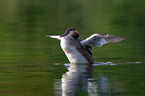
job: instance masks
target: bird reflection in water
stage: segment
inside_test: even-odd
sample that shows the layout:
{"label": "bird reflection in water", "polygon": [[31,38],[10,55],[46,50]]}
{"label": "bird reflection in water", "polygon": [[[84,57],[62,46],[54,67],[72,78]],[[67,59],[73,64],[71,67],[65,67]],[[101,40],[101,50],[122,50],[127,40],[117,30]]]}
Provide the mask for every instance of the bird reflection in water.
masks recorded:
{"label": "bird reflection in water", "polygon": [[[93,81],[92,75],[93,71],[93,66],[90,64],[70,64],[70,67],[67,69],[70,70],[62,75],[61,83],[60,84],[57,82],[59,81],[55,82],[59,84],[55,84],[57,86],[55,86],[57,90],[57,94],[59,94],[61,96],[88,96],[88,94],[92,94],[93,96],[97,96],[94,94],[98,93],[96,91],[96,86],[95,82],[91,82]],[[60,87],[62,88],[59,88]]]}
{"label": "bird reflection in water", "polygon": [[[92,77],[93,73],[93,65],[89,64],[70,64],[70,68],[69,66],[68,69],[69,71],[63,74],[61,79],[55,81],[55,88],[57,96],[111,96],[111,94],[118,94],[118,95],[123,93],[123,89],[122,84],[121,82],[111,82],[110,84],[109,80],[108,76],[107,76],[102,73],[95,74],[99,76],[98,77],[97,79]],[[102,64],[104,64],[103,62]],[[111,89],[112,88],[114,89]]]}
{"label": "bird reflection in water", "polygon": [[62,96],[79,96],[79,94],[88,94],[88,90],[89,92],[88,87],[89,89],[88,83],[88,79],[91,79],[92,78],[93,68],[91,64],[71,64],[69,68],[68,67],[69,71],[64,74],[63,73],[62,80]]}

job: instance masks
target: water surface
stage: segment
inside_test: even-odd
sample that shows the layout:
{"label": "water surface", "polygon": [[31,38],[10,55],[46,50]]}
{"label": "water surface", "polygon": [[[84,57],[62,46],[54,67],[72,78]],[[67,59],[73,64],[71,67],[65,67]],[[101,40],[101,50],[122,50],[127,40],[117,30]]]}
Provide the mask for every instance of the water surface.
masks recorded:
{"label": "water surface", "polygon": [[[59,35],[63,34],[66,29],[72,27],[76,27],[80,34],[80,39],[83,39],[93,34],[93,33],[110,34],[127,38],[126,40],[119,43],[112,43],[104,45],[101,48],[93,47],[93,55],[95,62],[93,68],[93,72],[91,77],[85,78],[84,82],[89,82],[81,85],[86,86],[84,90],[77,93],[82,96],[86,96],[90,94],[94,94],[100,96],[145,96],[145,83],[144,85],[145,77],[144,63],[145,61],[145,38],[145,26],[145,1],[139,0],[125,1],[127,0],[111,0],[107,1],[103,0],[89,0],[91,1],[83,0],[84,1],[76,0],[71,1],[65,0],[62,1],[58,0],[42,0],[44,1],[36,0],[1,0],[0,3],[0,71],[0,95],[3,96],[55,96],[58,91],[61,92],[57,95],[59,95],[63,92],[59,90],[56,90],[57,86],[55,85],[61,85],[61,80],[69,70],[66,68],[70,66],[68,61],[66,57],[61,49],[59,45],[59,41],[54,39],[46,38],[46,34],[53,35]],[[80,74],[84,74],[83,72]],[[88,92],[87,87],[89,90]]]}

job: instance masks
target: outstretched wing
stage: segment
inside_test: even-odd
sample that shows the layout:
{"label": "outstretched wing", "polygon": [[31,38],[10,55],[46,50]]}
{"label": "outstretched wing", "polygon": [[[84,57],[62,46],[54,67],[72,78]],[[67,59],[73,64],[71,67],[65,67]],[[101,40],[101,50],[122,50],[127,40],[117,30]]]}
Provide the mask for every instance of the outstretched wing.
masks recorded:
{"label": "outstretched wing", "polygon": [[112,35],[108,35],[107,33],[107,35],[99,34],[94,34],[84,40],[81,41],[81,44],[84,46],[96,46],[100,47],[104,44],[111,42],[119,42],[123,40],[125,40],[125,38]]}
{"label": "outstretched wing", "polygon": [[56,38],[55,39],[61,40],[60,36],[58,35],[46,35],[46,37]]}

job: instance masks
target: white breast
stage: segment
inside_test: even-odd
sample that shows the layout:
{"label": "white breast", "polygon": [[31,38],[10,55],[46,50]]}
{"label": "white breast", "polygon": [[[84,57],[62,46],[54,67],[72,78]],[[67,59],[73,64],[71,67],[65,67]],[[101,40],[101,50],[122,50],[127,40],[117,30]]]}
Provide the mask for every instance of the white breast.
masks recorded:
{"label": "white breast", "polygon": [[71,45],[70,42],[72,41],[67,40],[69,39],[64,38],[62,39],[61,40],[61,47],[65,53],[68,59],[71,63],[89,63],[87,59],[76,49],[76,47]]}

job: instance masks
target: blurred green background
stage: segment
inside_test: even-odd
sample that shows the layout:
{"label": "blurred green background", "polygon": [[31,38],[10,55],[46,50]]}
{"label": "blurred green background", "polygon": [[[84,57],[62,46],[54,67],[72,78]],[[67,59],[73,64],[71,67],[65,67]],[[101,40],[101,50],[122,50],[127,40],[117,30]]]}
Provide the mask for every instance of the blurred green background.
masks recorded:
{"label": "blurred green background", "polygon": [[[113,62],[145,62],[145,0],[70,0],[17,0],[1,0],[0,3],[0,92],[1,96],[41,96],[52,96],[55,94],[53,84],[54,79],[59,79],[66,69],[63,65],[64,63],[69,62],[59,46],[59,41],[54,39],[46,38],[46,34],[53,35],[61,35],[68,28],[76,27],[80,34],[80,38],[83,39],[93,34],[93,33],[108,34],[125,37],[128,39],[119,43],[113,43],[104,45],[100,48],[93,48],[93,54],[95,61],[100,62],[104,62],[108,61]],[[138,70],[144,66],[143,63],[142,67],[133,67],[132,70]],[[55,63],[58,63],[62,65],[56,66]],[[145,73],[145,71],[142,71],[141,74]],[[140,88],[143,90],[144,86]],[[103,68],[101,72],[104,72]]]}

